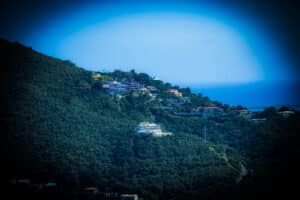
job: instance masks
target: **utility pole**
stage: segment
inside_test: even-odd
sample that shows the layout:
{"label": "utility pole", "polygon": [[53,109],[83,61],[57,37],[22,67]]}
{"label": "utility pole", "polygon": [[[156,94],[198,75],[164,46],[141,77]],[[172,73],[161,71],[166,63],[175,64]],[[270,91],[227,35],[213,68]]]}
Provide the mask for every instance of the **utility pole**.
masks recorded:
{"label": "utility pole", "polygon": [[226,157],[227,157],[227,145],[224,144],[223,147],[223,152]]}
{"label": "utility pole", "polygon": [[204,130],[204,134],[203,132],[204,135],[203,136],[205,141],[207,141],[207,127],[205,125]]}

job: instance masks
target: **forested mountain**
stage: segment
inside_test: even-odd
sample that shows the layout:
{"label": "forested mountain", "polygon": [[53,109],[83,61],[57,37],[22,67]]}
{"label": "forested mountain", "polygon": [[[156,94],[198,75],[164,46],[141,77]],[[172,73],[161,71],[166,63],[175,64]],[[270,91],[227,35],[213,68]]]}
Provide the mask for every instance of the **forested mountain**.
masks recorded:
{"label": "forested mountain", "polygon": [[[275,108],[269,108],[261,113],[251,113],[251,118],[241,116],[242,107],[234,107],[213,101],[199,94],[192,94],[189,88],[181,88],[150,77],[143,73],[117,71],[109,73],[94,72],[85,70],[68,61],[64,61],[41,54],[21,44],[0,40],[1,91],[0,106],[1,150],[2,166],[6,169],[0,171],[4,190],[11,179],[28,179],[36,183],[55,182],[62,192],[73,194],[74,199],[85,187],[96,186],[102,193],[136,193],[144,199],[218,199],[222,198],[243,199],[254,199],[264,195],[285,194],[286,188],[290,191],[294,188],[289,181],[299,174],[297,161],[299,156],[299,113],[295,111],[288,117],[281,116]],[[171,136],[162,137],[140,136],[135,135],[135,129],[139,123],[144,121],[158,123],[164,131],[172,132]],[[104,85],[124,83],[141,85],[140,90],[129,90],[125,93],[117,93],[111,88],[107,89]],[[198,109],[213,109],[219,111],[215,114],[199,114]],[[253,118],[265,119],[258,124]],[[155,96],[150,91],[155,87]],[[150,88],[147,93],[142,88]],[[173,94],[170,90],[179,92]]]}

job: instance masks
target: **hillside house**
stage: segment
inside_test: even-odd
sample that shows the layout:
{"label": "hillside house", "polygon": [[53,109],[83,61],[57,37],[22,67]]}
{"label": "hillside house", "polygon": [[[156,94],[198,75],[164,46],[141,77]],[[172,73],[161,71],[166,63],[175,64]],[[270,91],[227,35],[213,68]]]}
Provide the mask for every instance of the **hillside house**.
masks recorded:
{"label": "hillside house", "polygon": [[101,86],[105,89],[107,89],[111,87],[111,86],[112,85],[106,83]]}
{"label": "hillside house", "polygon": [[264,118],[254,118],[250,120],[256,124],[260,124],[263,123],[268,119]]}
{"label": "hillside house", "polygon": [[92,78],[95,80],[97,80],[101,78],[101,74],[98,72],[92,72]]}
{"label": "hillside house", "polygon": [[138,200],[138,195],[136,194],[121,194],[120,197],[121,200]]}
{"label": "hillside house", "polygon": [[171,98],[167,99],[168,102],[173,105],[180,105],[190,102],[190,101],[189,97],[180,97],[178,98]]}
{"label": "hillside house", "polygon": [[180,98],[182,102],[183,101],[185,103],[190,103],[191,101],[189,97],[182,97]]}
{"label": "hillside house", "polygon": [[177,90],[178,89],[172,88],[168,90],[168,91],[178,97],[182,97],[182,93]]}
{"label": "hillside house", "polygon": [[143,86],[137,82],[128,82],[110,81],[103,81],[103,88],[106,89],[107,93],[112,94],[110,95],[115,95],[124,93],[130,91],[138,91],[143,88]]}
{"label": "hillside house", "polygon": [[84,188],[84,190],[85,192],[96,193],[98,192],[98,188],[96,187],[88,187]]}
{"label": "hillside house", "polygon": [[193,114],[198,115],[205,117],[210,117],[222,114],[224,110],[222,108],[215,106],[198,106],[200,107],[193,108],[192,111]]}
{"label": "hillside house", "polygon": [[209,107],[204,107],[202,112],[202,116],[209,117],[209,116],[213,116],[221,114],[223,111],[223,109],[219,107],[215,106],[207,106]]}
{"label": "hillside house", "polygon": [[181,105],[185,103],[179,99],[175,98],[170,98],[172,99],[167,99],[168,103],[172,104],[173,105]]}
{"label": "hillside house", "polygon": [[239,110],[235,110],[235,111],[238,115],[238,116],[242,117],[246,119],[250,119],[252,116],[252,114],[249,110],[245,109],[241,109]]}
{"label": "hillside house", "polygon": [[278,112],[278,114],[285,118],[291,117],[290,116],[295,114],[295,112],[293,111],[285,110],[287,111],[282,111]]}
{"label": "hillside house", "polygon": [[108,88],[117,87],[122,87],[123,86],[121,82],[115,81],[105,80],[107,81],[103,81],[103,83],[102,87],[106,89]]}
{"label": "hillside house", "polygon": [[149,96],[153,99],[154,99],[158,96],[157,95],[156,93],[151,93],[150,91]]}
{"label": "hillside house", "polygon": [[150,93],[150,92],[146,87],[143,87],[139,89],[139,93],[140,92],[144,94],[146,93]]}
{"label": "hillside house", "polygon": [[137,90],[137,91],[141,89],[142,87],[143,89],[143,85],[142,85],[139,83],[135,81],[131,81],[133,82],[125,82],[123,83],[125,88],[127,88],[129,90]]}
{"label": "hillside house", "polygon": [[157,91],[156,87],[152,86],[147,86],[146,88],[151,92],[157,92]]}
{"label": "hillside house", "polygon": [[169,132],[162,132],[160,125],[153,123],[146,122],[142,122],[136,127],[135,131],[137,135],[151,135],[155,137],[159,137],[171,135],[173,134]]}
{"label": "hillside house", "polygon": [[107,89],[107,92],[112,95],[115,95],[126,92],[127,91],[126,88],[122,87],[111,87]]}

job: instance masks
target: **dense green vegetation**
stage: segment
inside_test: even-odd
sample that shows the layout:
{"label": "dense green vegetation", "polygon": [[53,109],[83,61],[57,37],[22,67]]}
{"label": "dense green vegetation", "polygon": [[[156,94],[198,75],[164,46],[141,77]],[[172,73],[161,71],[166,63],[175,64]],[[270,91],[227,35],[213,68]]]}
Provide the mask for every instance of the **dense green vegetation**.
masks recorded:
{"label": "dense green vegetation", "polygon": [[[4,182],[13,178],[29,178],[37,182],[55,181],[63,190],[76,193],[86,186],[96,185],[103,192],[137,193],[145,199],[214,199],[224,198],[247,199],[257,198],[255,192],[259,191],[269,195],[269,189],[279,188],[283,190],[289,179],[299,174],[297,167],[297,160],[299,156],[299,121],[300,117],[298,112],[288,118],[281,117],[273,107],[255,115],[267,118],[266,122],[258,124],[230,112],[235,108],[215,102],[204,96],[191,93],[190,88],[181,88],[156,80],[143,73],[117,71],[104,74],[98,79],[94,79],[91,72],[77,67],[69,61],[63,61],[43,55],[19,44],[0,40],[1,67],[0,130],[2,135],[1,144],[2,166],[8,170],[2,170],[0,175]],[[161,103],[153,100],[146,94],[137,95],[131,92],[120,99],[106,93],[102,87],[102,81],[108,79],[118,80],[123,78],[133,79],[141,84],[155,86],[158,90],[157,99],[161,99]],[[160,138],[150,137],[139,137],[134,134],[134,128],[142,121],[152,121],[158,123],[166,130],[172,132],[173,136]],[[176,113],[188,111],[193,107],[215,105],[222,107],[227,114],[208,118],[196,116],[181,116]],[[160,105],[166,104],[170,95],[167,91],[170,87],[179,89],[185,97],[189,97],[190,101],[177,107],[171,111],[159,109]],[[241,164],[247,168],[248,173],[240,182],[236,182],[241,172]]]}

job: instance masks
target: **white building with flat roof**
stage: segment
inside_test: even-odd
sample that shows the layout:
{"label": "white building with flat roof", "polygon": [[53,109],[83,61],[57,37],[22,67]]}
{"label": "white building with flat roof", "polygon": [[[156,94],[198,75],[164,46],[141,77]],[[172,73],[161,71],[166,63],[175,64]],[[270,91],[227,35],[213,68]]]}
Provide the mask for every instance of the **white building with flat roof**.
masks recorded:
{"label": "white building with flat roof", "polygon": [[121,200],[138,200],[138,195],[136,194],[121,194],[120,197]]}
{"label": "white building with flat roof", "polygon": [[154,123],[146,122],[141,122],[135,129],[136,135],[151,135],[155,137],[159,137],[172,135],[172,133],[168,132],[163,132],[161,129],[160,125]]}

